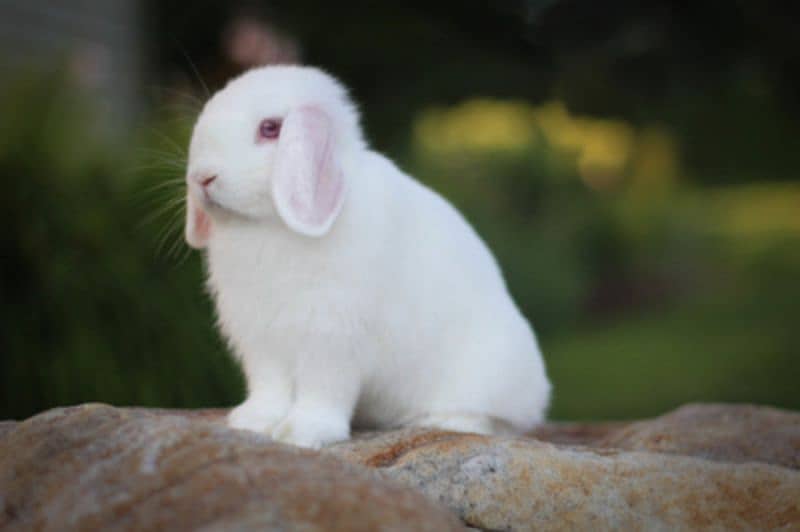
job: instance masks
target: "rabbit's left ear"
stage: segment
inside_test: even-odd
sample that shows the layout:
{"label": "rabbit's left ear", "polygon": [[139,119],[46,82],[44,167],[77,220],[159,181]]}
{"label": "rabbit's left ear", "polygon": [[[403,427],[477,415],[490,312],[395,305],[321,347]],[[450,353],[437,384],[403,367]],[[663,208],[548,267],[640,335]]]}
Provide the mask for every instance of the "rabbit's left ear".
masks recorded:
{"label": "rabbit's left ear", "polygon": [[290,112],[283,122],[277,149],[272,178],[273,199],[278,213],[288,227],[297,232],[309,236],[321,236],[327,233],[341,210],[345,191],[344,177],[337,155],[330,117],[317,107],[303,107]]}

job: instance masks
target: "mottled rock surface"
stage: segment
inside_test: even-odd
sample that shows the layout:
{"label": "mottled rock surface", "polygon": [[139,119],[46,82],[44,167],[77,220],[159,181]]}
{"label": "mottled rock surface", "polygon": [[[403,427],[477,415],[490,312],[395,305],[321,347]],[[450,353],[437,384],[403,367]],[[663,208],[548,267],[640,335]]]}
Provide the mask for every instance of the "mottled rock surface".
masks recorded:
{"label": "mottled rock surface", "polygon": [[590,443],[600,447],[611,447],[629,450],[687,455],[718,461],[739,463],[757,461],[800,470],[800,414],[772,408],[749,405],[735,405],[703,404],[685,406],[673,412],[655,419],[631,424],[623,428],[611,432]]}
{"label": "mottled rock surface", "polygon": [[255,433],[229,430],[220,423],[209,423],[200,416],[156,415],[140,409],[117,409],[99,404],[52,410],[5,430],[0,437],[0,530],[304,530],[368,531],[375,530],[460,530],[464,528],[451,513],[435,505],[416,492],[382,480],[364,470],[330,457],[277,444]]}
{"label": "mottled rock surface", "polygon": [[317,453],[284,447],[255,434],[226,429],[223,410],[180,411],[114,408],[98,405],[48,411],[23,423],[0,423],[0,528],[29,527],[46,529],[93,528],[356,530],[444,530],[460,528],[456,515],[467,526],[489,530],[601,530],[762,529],[800,530],[800,414],[771,408],[742,405],[690,405],[655,419],[631,423],[550,423],[521,438],[497,438],[421,429],[362,434]]}
{"label": "mottled rock surface", "polygon": [[721,527],[725,529],[770,529],[791,526],[800,528],[800,472],[761,463],[734,464],[703,460],[694,457],[598,448],[560,446],[529,439],[500,439],[440,432],[409,430],[371,436],[334,446],[329,451],[347,460],[380,469],[385,475],[417,489],[453,509],[468,525],[493,530],[577,529],[582,530],[670,530]]}

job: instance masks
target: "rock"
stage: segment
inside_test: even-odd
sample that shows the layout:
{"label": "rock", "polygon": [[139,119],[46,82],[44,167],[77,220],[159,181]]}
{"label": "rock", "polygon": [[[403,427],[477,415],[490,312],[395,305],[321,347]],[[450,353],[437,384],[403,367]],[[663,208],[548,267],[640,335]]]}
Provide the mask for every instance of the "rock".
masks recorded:
{"label": "rock", "polygon": [[16,427],[17,423],[13,421],[0,421],[0,440],[8,433],[14,428]]}
{"label": "rock", "polygon": [[602,447],[612,447],[629,450],[687,455],[718,461],[739,463],[755,461],[777,465],[800,470],[800,415],[774,408],[749,405],[736,405],[702,404],[685,406],[673,412],[655,419],[631,424],[597,439],[591,444]]}
{"label": "rock", "polygon": [[534,430],[527,434],[528,437],[552,443],[578,445],[590,445],[597,442],[607,435],[611,434],[631,424],[628,422],[609,422],[591,423],[569,422],[549,422],[537,426]]}
{"label": "rock", "polygon": [[800,529],[800,414],[765,407],[726,405],[690,405],[656,419],[631,423],[549,423],[520,438],[491,437],[423,429],[360,434],[317,453],[282,446],[256,434],[226,429],[223,410],[181,411],[115,408],[94,405],[49,411],[22,423],[0,423],[0,528],[235,529],[444,530],[459,528],[459,523],[441,510],[445,506],[467,526],[486,530],[617,529]]}
{"label": "rock", "polygon": [[559,446],[530,439],[497,438],[413,429],[390,433],[369,435],[333,446],[327,451],[349,461],[380,469],[384,475],[417,489],[451,508],[470,526],[493,530],[599,530],[658,529],[662,530],[716,528],[729,529],[768,529],[786,527],[800,528],[800,472],[762,463],[720,463],[691,457],[587,447]]}
{"label": "rock", "polygon": [[188,415],[179,416],[137,409],[118,409],[101,405],[89,405],[80,407],[55,409],[4,429],[0,442],[0,530],[251,530],[427,530],[431,531],[464,529],[453,515],[425,499],[422,495],[380,479],[366,471],[328,456],[276,444],[257,434],[227,429],[223,424],[205,421],[208,416]]}

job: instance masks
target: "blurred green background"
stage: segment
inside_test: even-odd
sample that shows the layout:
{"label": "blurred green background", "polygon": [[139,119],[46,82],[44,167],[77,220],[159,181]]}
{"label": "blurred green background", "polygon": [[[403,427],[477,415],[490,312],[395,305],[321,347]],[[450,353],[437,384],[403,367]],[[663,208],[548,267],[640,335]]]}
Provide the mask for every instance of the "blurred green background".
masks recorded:
{"label": "blurred green background", "polygon": [[212,2],[1,0],[0,5],[0,257],[0,418],[22,418],[49,407],[89,401],[170,407],[230,406],[243,398],[243,380],[214,329],[213,309],[203,290],[202,258],[182,243],[182,171],[192,121],[207,95],[246,67],[274,62],[303,62],[320,65],[343,79],[361,105],[365,129],[374,146],[460,207],[499,258],[513,295],[538,332],[555,390],[551,416],[557,419],[607,419],[655,415],[687,401],[747,401],[800,409],[800,170],[800,35],[797,15],[778,2],[653,2],[573,0],[464,1],[457,4],[414,2],[327,2],[320,0]]}

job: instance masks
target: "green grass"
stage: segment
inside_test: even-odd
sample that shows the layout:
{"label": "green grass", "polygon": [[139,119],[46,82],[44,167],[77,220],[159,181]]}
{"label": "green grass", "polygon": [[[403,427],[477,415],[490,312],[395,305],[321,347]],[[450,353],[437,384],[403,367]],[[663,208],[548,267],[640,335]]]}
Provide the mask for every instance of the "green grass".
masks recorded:
{"label": "green grass", "polygon": [[551,416],[557,419],[590,419],[631,418],[655,415],[690,401],[752,402],[800,409],[800,353],[793,324],[800,308],[800,295],[796,285],[790,291],[774,285],[771,290],[762,290],[687,304],[637,317],[628,316],[551,338],[543,344],[555,390]]}

